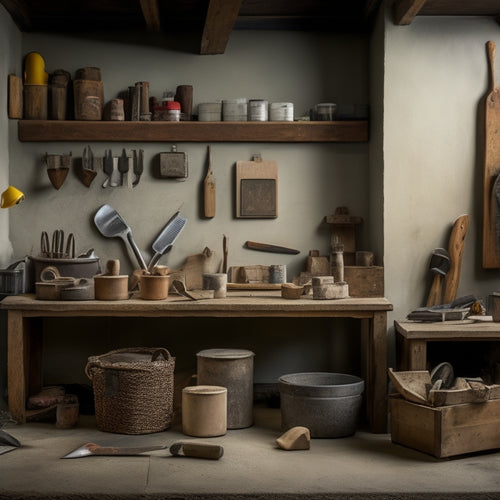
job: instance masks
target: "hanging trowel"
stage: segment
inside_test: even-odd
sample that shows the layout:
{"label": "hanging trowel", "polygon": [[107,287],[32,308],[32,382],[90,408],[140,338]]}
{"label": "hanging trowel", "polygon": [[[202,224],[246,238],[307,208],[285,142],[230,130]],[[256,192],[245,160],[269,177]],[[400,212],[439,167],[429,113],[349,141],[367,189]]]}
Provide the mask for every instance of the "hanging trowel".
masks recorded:
{"label": "hanging trowel", "polygon": [[140,180],[140,178],[143,172],[143,166],[144,152],[141,148],[138,155],[136,150],[133,150],[133,172],[135,176],[135,179],[132,185],[133,187],[137,186]]}
{"label": "hanging trowel", "polygon": [[89,145],[84,148],[82,159],[82,169],[78,172],[80,179],[85,186],[89,187],[96,176],[97,172],[94,167],[94,155]]}
{"label": "hanging trowel", "polygon": [[137,447],[106,447],[98,445],[94,443],[87,443],[71,452],[61,458],[65,459],[74,458],[81,458],[91,456],[133,456],[140,455],[146,452],[166,449],[168,448],[171,454],[175,456],[183,456],[208,459],[217,460],[221,458],[223,454],[223,446],[205,443],[189,442],[176,442],[169,447],[166,445],[161,445]]}

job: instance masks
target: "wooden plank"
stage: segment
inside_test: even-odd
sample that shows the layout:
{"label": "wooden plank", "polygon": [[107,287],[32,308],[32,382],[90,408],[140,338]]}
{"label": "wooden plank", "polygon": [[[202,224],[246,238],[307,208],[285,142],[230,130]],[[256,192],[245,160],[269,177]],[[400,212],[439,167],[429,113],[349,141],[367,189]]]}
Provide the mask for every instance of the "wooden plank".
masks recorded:
{"label": "wooden plank", "polygon": [[395,25],[409,25],[420,11],[426,2],[428,0],[399,0],[394,3],[393,9],[393,17]]}
{"label": "wooden plank", "polygon": [[57,141],[86,142],[90,141],[103,142],[115,141],[120,142],[283,142],[366,142],[368,138],[368,121],[303,122],[197,122],[193,121],[179,122],[115,122],[97,121],[21,120],[18,124],[18,137],[21,142],[48,142]]}
{"label": "wooden plank", "polygon": [[200,54],[207,55],[220,54],[224,53],[235,22],[238,16],[242,0],[210,0],[209,4],[202,36]]}
{"label": "wooden plank", "polygon": [[21,78],[13,74],[8,74],[8,117],[11,119],[21,119],[23,116],[23,87]]}
{"label": "wooden plank", "polygon": [[500,87],[495,87],[495,59],[496,47],[494,41],[489,41],[486,45],[489,76],[488,92],[482,104],[485,108],[484,123],[484,143],[483,150],[484,154],[483,177],[483,231],[482,266],[487,269],[500,268],[500,200],[498,199],[500,186],[496,180],[500,180],[500,137],[498,133],[500,126]]}
{"label": "wooden plank", "polygon": [[237,218],[274,218],[278,216],[278,165],[276,161],[272,160],[263,161],[238,161],[236,164],[236,203],[235,212]]}
{"label": "wooden plank", "polygon": [[500,408],[500,400],[494,400],[483,403],[477,403],[454,405],[437,408],[428,407],[412,403],[398,397],[391,397],[391,429],[392,441],[430,454],[440,458],[493,449],[500,447],[500,427],[498,423],[498,416]]}
{"label": "wooden plank", "polygon": [[7,342],[8,349],[7,357],[8,391],[9,410],[13,419],[18,423],[25,423],[25,407],[28,387],[28,377],[27,372],[29,365],[26,361],[27,352],[25,344],[26,340],[26,335],[23,330],[23,319],[21,311],[9,311],[7,322],[8,335]]}
{"label": "wooden plank", "polygon": [[140,0],[140,4],[141,8],[148,30],[152,32],[160,32],[160,17],[159,4],[158,0]]}

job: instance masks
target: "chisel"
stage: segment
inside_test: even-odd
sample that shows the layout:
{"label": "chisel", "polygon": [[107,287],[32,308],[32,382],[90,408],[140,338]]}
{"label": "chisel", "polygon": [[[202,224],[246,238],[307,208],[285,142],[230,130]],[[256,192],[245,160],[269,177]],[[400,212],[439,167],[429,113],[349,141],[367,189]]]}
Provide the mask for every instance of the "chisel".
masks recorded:
{"label": "chisel", "polygon": [[265,252],[278,253],[293,254],[297,254],[301,252],[298,250],[281,246],[255,242],[253,241],[246,241],[247,248],[251,249]]}

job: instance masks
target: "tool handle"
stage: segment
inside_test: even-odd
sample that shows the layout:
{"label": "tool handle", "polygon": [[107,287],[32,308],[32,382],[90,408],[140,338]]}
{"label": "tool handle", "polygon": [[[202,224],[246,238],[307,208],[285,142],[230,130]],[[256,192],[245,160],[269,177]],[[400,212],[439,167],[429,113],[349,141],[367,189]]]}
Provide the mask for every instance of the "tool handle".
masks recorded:
{"label": "tool handle", "polygon": [[442,286],[441,274],[437,273],[435,275],[430,289],[426,306],[429,307],[435,306],[441,304]]}
{"label": "tool handle", "polygon": [[138,248],[133,239],[130,230],[127,234],[127,240],[130,245],[137,260],[141,269],[147,269],[147,267],[141,253]]}
{"label": "tool handle", "polygon": [[207,145],[208,159],[208,168],[206,176],[204,180],[204,216],[208,218],[212,218],[215,216],[216,204],[216,189],[215,178],[211,166],[211,147]]}
{"label": "tool handle", "polygon": [[156,252],[149,262],[147,269],[151,273],[153,269],[162,256],[167,253],[172,249],[172,245],[169,245],[165,250],[164,252]]}
{"label": "tool handle", "polygon": [[256,250],[274,253],[297,254],[301,252],[295,249],[274,245],[255,242],[253,241],[247,241],[246,246],[251,249]]}
{"label": "tool handle", "polygon": [[217,460],[221,458],[224,450],[222,446],[213,444],[192,442],[178,442],[170,446],[170,453],[175,456],[183,455],[189,457]]}
{"label": "tool handle", "polygon": [[495,87],[495,72],[494,72],[496,48],[495,42],[489,40],[487,44],[488,56],[489,78],[489,92],[493,92]]}
{"label": "tool handle", "polygon": [[120,456],[135,455],[150,451],[160,450],[168,448],[164,445],[147,446],[141,447],[103,447],[96,445],[93,447],[88,447],[92,455],[109,456]]}
{"label": "tool handle", "polygon": [[461,215],[455,222],[450,235],[448,252],[450,256],[450,269],[445,278],[444,287],[443,303],[446,304],[450,303],[455,299],[458,288],[460,277],[462,259],[466,234],[467,234],[469,223],[469,215]]}

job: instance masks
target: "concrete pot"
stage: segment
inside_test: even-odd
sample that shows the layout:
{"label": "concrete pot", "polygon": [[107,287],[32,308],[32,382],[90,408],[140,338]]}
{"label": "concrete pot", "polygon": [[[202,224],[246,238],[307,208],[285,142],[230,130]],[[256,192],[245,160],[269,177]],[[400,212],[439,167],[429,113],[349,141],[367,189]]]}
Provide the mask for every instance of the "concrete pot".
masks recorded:
{"label": "concrete pot", "polygon": [[278,384],[280,393],[282,425],[284,430],[299,426],[308,427],[313,438],[325,437],[332,438],[348,436],[354,434],[358,423],[362,400],[362,393],[364,389],[364,381],[358,377],[345,374],[321,372],[289,374],[280,377]]}

